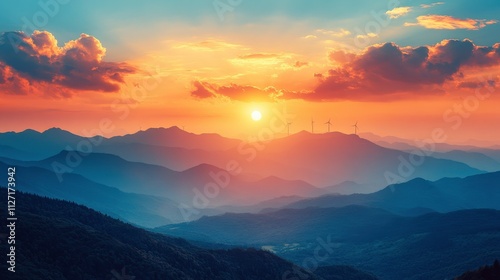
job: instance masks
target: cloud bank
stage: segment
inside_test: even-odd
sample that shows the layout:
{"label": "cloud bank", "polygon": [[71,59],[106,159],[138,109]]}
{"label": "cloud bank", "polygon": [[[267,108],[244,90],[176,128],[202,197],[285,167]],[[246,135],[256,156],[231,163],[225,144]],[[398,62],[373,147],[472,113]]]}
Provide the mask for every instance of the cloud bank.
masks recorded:
{"label": "cloud bank", "polygon": [[126,75],[138,71],[133,67],[125,63],[107,62],[103,60],[106,50],[97,38],[82,33],[78,39],[70,41],[59,47],[56,38],[48,31],[36,31],[30,36],[20,32],[5,32],[0,34],[0,90],[7,93],[18,94],[49,90],[46,94],[53,95],[69,96],[70,92],[81,91],[117,92],[123,83]]}
{"label": "cloud bank", "polygon": [[500,63],[500,42],[490,47],[475,45],[471,40],[444,40],[432,46],[406,47],[401,47],[393,43],[388,43],[371,46],[361,53],[352,53],[341,51],[332,51],[329,55],[330,60],[339,66],[329,70],[325,73],[310,73],[318,79],[318,83],[312,90],[292,91],[270,87],[263,89],[252,86],[243,86],[232,84],[223,86],[199,81],[194,83],[195,89],[191,92],[192,96],[202,99],[206,98],[225,97],[235,100],[246,101],[268,101],[280,99],[301,99],[311,101],[342,100],[390,100],[396,98],[407,98],[425,94],[442,94],[444,85],[450,83],[456,88],[469,88],[475,84],[466,80],[468,72],[497,67]]}

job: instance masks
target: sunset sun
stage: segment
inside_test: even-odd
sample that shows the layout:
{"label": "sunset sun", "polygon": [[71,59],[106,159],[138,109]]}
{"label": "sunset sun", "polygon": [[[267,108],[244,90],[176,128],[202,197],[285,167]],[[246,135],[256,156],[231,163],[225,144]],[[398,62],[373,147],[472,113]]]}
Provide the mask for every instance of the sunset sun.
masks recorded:
{"label": "sunset sun", "polygon": [[262,115],[260,111],[255,110],[255,111],[252,112],[251,115],[252,120],[257,121],[259,121],[262,117]]}

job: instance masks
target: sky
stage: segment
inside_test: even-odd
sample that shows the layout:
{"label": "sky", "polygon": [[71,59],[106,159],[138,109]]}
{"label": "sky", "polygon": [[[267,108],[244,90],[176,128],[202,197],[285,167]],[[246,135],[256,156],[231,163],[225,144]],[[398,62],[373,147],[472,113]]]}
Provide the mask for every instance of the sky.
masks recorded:
{"label": "sky", "polygon": [[[332,122],[331,131],[354,133],[354,123],[358,123],[358,132],[412,139],[431,138],[435,129],[443,129],[448,143],[498,143],[500,139],[500,98],[497,92],[500,66],[500,3],[496,1],[452,1],[356,0],[346,1],[256,0],[108,1],[42,0],[25,2],[5,1],[0,2],[0,57],[1,131],[20,131],[30,128],[41,131],[55,126],[81,135],[102,134],[109,137],[154,127],[177,126],[194,133],[218,133],[225,136],[246,139],[275,127],[274,120],[289,123],[290,134],[305,130],[319,133],[328,132],[328,120]],[[272,130],[274,138],[288,135],[286,124]],[[252,111],[262,112],[262,120],[251,120]]]}

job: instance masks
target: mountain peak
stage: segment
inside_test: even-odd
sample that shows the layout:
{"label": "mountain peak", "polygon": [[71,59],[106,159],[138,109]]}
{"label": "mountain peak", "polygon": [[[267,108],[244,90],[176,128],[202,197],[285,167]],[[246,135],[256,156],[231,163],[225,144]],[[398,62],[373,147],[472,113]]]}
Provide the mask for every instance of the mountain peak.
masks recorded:
{"label": "mountain peak", "polygon": [[[28,134],[37,134],[41,133],[33,129],[27,129],[19,133]],[[18,134],[14,132],[12,132],[15,134]]]}
{"label": "mountain peak", "polygon": [[51,128],[50,128],[44,131],[43,133],[52,132],[57,132],[64,131],[64,130],[58,127],[53,127]]}

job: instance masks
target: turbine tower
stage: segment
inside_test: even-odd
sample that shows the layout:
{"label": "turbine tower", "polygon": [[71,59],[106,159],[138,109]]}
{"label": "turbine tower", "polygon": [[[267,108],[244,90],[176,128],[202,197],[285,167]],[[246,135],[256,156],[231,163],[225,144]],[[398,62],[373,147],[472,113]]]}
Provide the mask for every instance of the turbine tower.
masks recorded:
{"label": "turbine tower", "polygon": [[355,135],[357,135],[358,126],[357,125],[358,121],[356,121],[356,123],[352,126],[354,127]]}
{"label": "turbine tower", "polygon": [[311,130],[313,134],[314,132],[314,121],[312,117],[311,122]]}
{"label": "turbine tower", "polygon": [[328,132],[330,132],[330,126],[332,125],[331,120],[330,118],[328,121],[329,122],[324,123],[328,126]]}
{"label": "turbine tower", "polygon": [[290,126],[292,123],[291,122],[287,122],[287,125],[288,135],[290,135]]}

